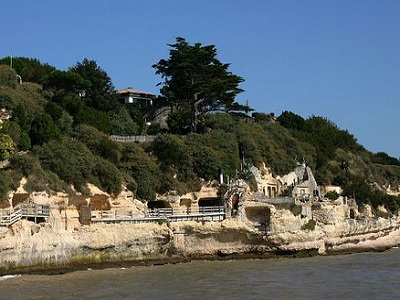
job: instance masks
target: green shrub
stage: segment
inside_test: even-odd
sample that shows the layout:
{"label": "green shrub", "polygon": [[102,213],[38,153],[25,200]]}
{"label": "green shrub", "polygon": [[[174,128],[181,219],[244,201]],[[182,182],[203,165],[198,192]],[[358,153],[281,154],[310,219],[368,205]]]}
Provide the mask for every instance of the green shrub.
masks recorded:
{"label": "green shrub", "polygon": [[118,170],[117,170],[113,164],[103,159],[99,158],[95,164],[93,171],[93,174],[96,180],[98,180],[100,188],[110,194],[117,194],[121,192],[122,184],[122,177]]}
{"label": "green shrub", "polygon": [[297,205],[293,203],[292,205],[291,203],[290,209],[295,216],[296,216],[300,215],[302,211],[302,207],[301,205]]}
{"label": "green shrub", "polygon": [[77,188],[83,188],[87,182],[93,182],[93,170],[95,163],[95,158],[91,152],[86,148],[84,144],[76,140],[66,139],[64,142],[58,142],[53,140],[42,146],[36,146],[34,149],[34,153],[40,160],[43,167],[44,168],[53,172],[69,184],[73,184]]}
{"label": "green shrub", "polygon": [[12,139],[9,135],[3,134],[0,133],[0,160],[4,160],[9,159],[14,152],[15,151],[14,147],[14,143]]}
{"label": "green shrub", "polygon": [[[157,192],[160,188],[161,184],[160,180],[162,177],[156,158],[147,154],[142,147],[134,143],[125,143],[122,148],[122,157],[118,169],[127,174],[131,179],[132,177],[137,187],[136,192],[136,196],[138,199],[143,201],[148,200],[154,200]],[[131,186],[135,188],[135,185]]]}
{"label": "green shrub", "polygon": [[315,221],[311,219],[312,220],[310,220],[305,224],[302,226],[302,230],[308,230],[312,231],[314,230],[316,225],[316,221]]}
{"label": "green shrub", "polygon": [[7,196],[8,192],[12,189],[13,184],[13,180],[11,175],[10,172],[0,170],[0,203],[4,202],[4,204],[7,200]]}
{"label": "green shrub", "polygon": [[328,198],[328,199],[333,201],[338,199],[339,198],[339,194],[335,191],[330,191],[326,193],[325,192],[325,197]]}
{"label": "green shrub", "polygon": [[12,88],[16,88],[17,84],[17,75],[15,71],[8,66],[6,65],[0,65],[0,85],[7,86]]}
{"label": "green shrub", "polygon": [[25,177],[29,176],[40,168],[40,163],[38,159],[34,156],[30,154],[26,154],[22,155],[15,155],[11,157],[10,161],[10,165],[12,169],[20,171]]}

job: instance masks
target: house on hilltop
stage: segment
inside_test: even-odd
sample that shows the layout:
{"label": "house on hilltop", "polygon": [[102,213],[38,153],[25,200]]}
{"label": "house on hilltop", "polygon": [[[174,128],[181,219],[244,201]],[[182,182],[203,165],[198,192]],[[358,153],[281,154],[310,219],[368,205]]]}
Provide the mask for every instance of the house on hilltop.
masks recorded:
{"label": "house on hilltop", "polygon": [[153,102],[156,98],[156,95],[155,95],[151,93],[141,91],[133,89],[130,87],[127,88],[122,90],[118,90],[116,93],[118,94],[120,100],[127,104],[132,104],[137,103],[142,104],[143,107],[153,106]]}

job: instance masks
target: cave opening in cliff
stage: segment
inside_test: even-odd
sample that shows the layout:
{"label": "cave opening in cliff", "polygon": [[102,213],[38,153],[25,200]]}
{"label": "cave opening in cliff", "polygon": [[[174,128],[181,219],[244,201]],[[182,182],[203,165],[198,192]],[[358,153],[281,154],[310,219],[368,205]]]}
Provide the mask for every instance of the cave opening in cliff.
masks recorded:
{"label": "cave opening in cliff", "polygon": [[162,208],[171,208],[171,206],[169,202],[162,200],[158,200],[156,201],[152,201],[148,202],[147,206],[149,209]]}
{"label": "cave opening in cliff", "polygon": [[264,231],[266,232],[270,230],[271,211],[269,207],[261,206],[251,206],[245,208],[245,212],[247,220],[251,222],[253,222],[254,226],[258,228],[260,231]]}
{"label": "cave opening in cliff", "polygon": [[42,217],[27,217],[26,219],[29,221],[39,224],[40,223],[44,223],[46,222],[46,218]]}
{"label": "cave opening in cliff", "polygon": [[355,219],[355,214],[356,216],[355,211],[352,207],[350,210],[350,214],[349,215],[350,219]]}
{"label": "cave opening in cliff", "polygon": [[199,198],[198,205],[200,207],[204,207],[221,206],[222,204],[222,203],[221,199],[217,198],[201,198],[200,200]]}

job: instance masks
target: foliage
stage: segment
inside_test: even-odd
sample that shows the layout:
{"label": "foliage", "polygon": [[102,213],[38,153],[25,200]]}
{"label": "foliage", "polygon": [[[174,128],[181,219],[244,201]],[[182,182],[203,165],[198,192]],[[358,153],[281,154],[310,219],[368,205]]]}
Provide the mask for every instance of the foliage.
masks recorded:
{"label": "foliage", "polygon": [[[235,96],[243,91],[238,86],[244,79],[228,71],[229,65],[221,63],[216,57],[217,51],[214,45],[204,46],[200,43],[196,43],[191,46],[183,37],[178,37],[175,44],[170,44],[171,47],[168,59],[161,59],[158,63],[153,65],[156,70],[156,74],[160,74],[164,80],[161,94],[167,98],[169,102],[179,110],[183,107],[190,107],[190,132],[196,132],[204,114],[210,111],[221,110],[226,110],[236,104],[235,100]],[[241,106],[236,105],[238,109]]]}
{"label": "foliage", "polygon": [[32,122],[30,133],[31,141],[33,145],[41,145],[52,140],[61,140],[61,134],[59,130],[53,121],[50,115],[44,113],[35,117],[35,118]]}
{"label": "foliage", "polygon": [[135,135],[139,133],[139,127],[132,119],[126,106],[118,105],[112,110],[108,112],[108,116],[111,124],[111,134],[115,135],[119,135],[126,136]]}
{"label": "foliage", "polygon": [[325,167],[329,161],[334,158],[337,149],[340,148],[351,151],[359,151],[363,149],[357,142],[355,138],[346,130],[340,130],[335,124],[323,117],[312,116],[305,120],[301,117],[291,112],[285,111],[277,119],[281,125],[289,129],[295,138],[303,142],[314,145],[316,152],[316,168],[321,169]]}
{"label": "foliage", "polygon": [[327,198],[333,201],[338,199],[339,198],[339,194],[335,191],[330,191],[326,193],[325,196]]}
{"label": "foliage", "polygon": [[187,134],[190,132],[191,124],[191,113],[189,105],[184,104],[178,109],[174,109],[168,117],[167,121],[169,132],[172,134],[180,134],[182,135]]}
{"label": "foliage", "polygon": [[41,146],[34,146],[34,154],[40,159],[42,167],[53,172],[68,184],[73,184],[78,191],[85,186],[87,182],[94,182],[95,178],[94,179],[93,171],[95,164],[95,158],[91,152],[86,148],[84,144],[76,140],[70,139],[65,139],[61,142],[53,140]]}
{"label": "foliage", "polygon": [[[239,168],[239,160],[237,148],[237,142],[234,134],[224,132],[220,130],[216,130],[205,134],[189,134],[185,139],[185,144],[189,147],[190,155],[193,159],[193,170],[199,177],[207,180],[218,179],[221,172],[232,178],[236,175],[236,172]],[[206,157],[208,153],[210,157]]]}
{"label": "foliage", "polygon": [[306,123],[304,119],[300,116],[292,112],[288,111],[284,111],[277,119],[277,120],[280,124],[286,128],[290,129],[299,130],[304,130]]}
{"label": "foliage", "polygon": [[155,199],[155,196],[158,190],[161,185],[160,181],[161,173],[158,167],[155,157],[148,155],[141,147],[134,143],[128,143],[123,146],[121,161],[118,169],[126,173],[133,178],[137,187],[136,196],[139,200],[146,201]]}
{"label": "foliage", "polygon": [[68,113],[75,117],[85,106],[82,100],[78,95],[74,94],[68,94],[63,97],[62,102],[59,103]]}
{"label": "foliage", "polygon": [[294,216],[298,216],[301,215],[302,210],[302,206],[301,205],[297,205],[293,203],[292,205],[291,203],[290,209],[294,215]]}
{"label": "foliage", "polygon": [[193,172],[193,159],[189,148],[180,136],[163,134],[157,136],[151,148],[151,150],[160,163],[160,169],[162,172],[162,179],[160,187],[160,191],[165,192],[169,190],[175,190],[182,194],[189,191],[187,184],[192,185],[195,175]]}
{"label": "foliage", "polygon": [[53,100],[60,102],[65,95],[69,93],[73,93],[77,94],[84,91],[91,86],[91,81],[86,80],[79,74],[75,72],[71,71],[66,71],[54,70],[47,76],[46,83],[44,87],[48,90],[53,92],[54,96]]}
{"label": "foliage", "polygon": [[258,186],[254,175],[249,169],[245,168],[241,173],[241,178],[247,182],[249,186],[251,191],[256,192],[258,191]]}
{"label": "foliage", "polygon": [[13,109],[13,112],[11,120],[20,126],[21,130],[23,130],[27,132],[30,130],[31,126],[32,117],[28,115],[30,114],[29,113],[26,109],[24,105],[20,104],[19,105],[14,108],[16,109]]}
{"label": "foliage", "polygon": [[6,86],[12,88],[16,88],[17,84],[17,75],[15,71],[8,66],[2,65],[0,65],[0,85]]}
{"label": "foliage", "polygon": [[55,123],[58,119],[60,119],[64,111],[62,107],[56,103],[54,102],[49,102],[51,101],[47,102],[44,108],[45,109],[45,113],[49,114]]}
{"label": "foliage", "polygon": [[112,163],[104,159],[98,158],[95,162],[93,170],[93,175],[97,182],[98,180],[98,186],[105,191],[110,194],[117,194],[121,192],[122,186],[122,176]]}
{"label": "foliage", "polygon": [[400,166],[400,159],[397,159],[390,156],[387,153],[383,152],[378,152],[376,153],[371,155],[371,162],[376,164],[391,165],[395,165]]}
{"label": "foliage", "polygon": [[[144,127],[145,127],[144,120],[145,119],[144,114],[141,107],[138,103],[135,103],[124,106],[133,122],[136,124],[134,130],[136,130],[136,126],[138,126],[137,128],[137,132],[141,132]],[[111,115],[114,109],[110,111]]]}
{"label": "foliage", "polygon": [[0,170],[0,205],[3,201],[4,203],[7,199],[8,192],[12,189],[13,181],[10,172],[4,171],[5,170]]}
{"label": "foliage", "polygon": [[235,121],[230,114],[222,113],[214,113],[212,114],[208,114],[205,119],[205,126],[211,129],[212,130],[221,130],[227,132],[231,132],[233,127],[235,127],[236,123]]}
{"label": "foliage", "polygon": [[31,84],[23,83],[25,84],[20,85],[15,89],[7,87],[0,86],[0,107],[12,112],[12,120],[17,122],[20,126],[22,130],[29,131],[30,127],[30,123],[35,116],[44,112],[44,107],[46,100],[42,96],[38,90],[32,88]]}
{"label": "foliage", "polygon": [[15,122],[11,121],[7,121],[3,123],[0,129],[0,133],[10,136],[16,146],[17,144],[18,146],[19,142],[21,133],[21,129],[19,125]]}
{"label": "foliage", "polygon": [[48,170],[43,170],[42,168],[38,168],[34,173],[30,174],[27,178],[27,182],[24,186],[24,188],[28,193],[45,191],[50,194],[53,192],[65,192],[69,194],[73,194],[74,192],[66,183],[66,182],[61,180],[56,174]]}
{"label": "foliage", "polygon": [[55,122],[56,126],[62,131],[64,135],[72,135],[73,133],[73,122],[74,122],[73,118],[70,114],[65,111],[62,111],[61,115]]}
{"label": "foliage", "polygon": [[14,145],[14,143],[11,137],[8,135],[0,133],[0,160],[4,160],[9,159],[15,150]]}
{"label": "foliage", "polygon": [[39,159],[31,154],[26,154],[22,155],[13,155],[10,160],[10,165],[12,169],[17,170],[22,173],[23,176],[27,177],[32,174],[40,168],[40,163]]}
{"label": "foliage", "polygon": [[374,187],[373,185],[369,184],[369,180],[365,177],[360,175],[349,175],[349,179],[347,184],[343,188],[343,195],[350,197],[354,197],[359,205],[366,204],[370,204],[374,209],[381,205],[385,206],[390,212],[394,214],[398,213],[400,204],[400,196],[395,196],[389,195]]}
{"label": "foliage", "polygon": [[188,150],[183,141],[179,136],[166,134],[162,134],[157,136],[152,146],[152,150],[155,156],[157,157],[161,164],[161,168],[165,169],[169,167],[178,168],[185,174],[191,166],[191,158]]}
{"label": "foliage", "polygon": [[23,130],[20,134],[19,142],[18,146],[19,150],[24,151],[30,150],[31,148],[31,142],[30,137],[28,133],[24,131]]}
{"label": "foliage", "polygon": [[112,125],[108,117],[107,113],[88,106],[84,106],[78,113],[75,117],[75,122],[78,124],[85,124],[90,125],[107,134],[110,134],[112,127]]}
{"label": "foliage", "polygon": [[[45,82],[47,74],[56,69],[55,68],[46,63],[42,64],[38,59],[22,57],[12,57],[12,66],[16,73],[21,76],[22,80],[25,82],[34,82],[39,84],[43,84]],[[4,65],[11,66],[11,57],[6,57],[0,60],[0,65]]]}
{"label": "foliage", "polygon": [[316,225],[316,221],[311,219],[309,221],[302,226],[302,230],[307,230],[312,231],[314,230]]}
{"label": "foliage", "polygon": [[77,62],[74,66],[70,68],[70,72],[71,71],[78,74],[85,80],[91,84],[86,87],[84,93],[82,97],[85,104],[102,111],[111,109],[117,101],[113,95],[114,87],[110,78],[106,72],[99,66],[95,60],[90,60],[86,58],[81,62]]}
{"label": "foliage", "polygon": [[120,149],[120,145],[115,142],[111,141],[108,135],[106,135],[95,128],[89,125],[78,125],[75,130],[74,136],[83,143],[95,154],[100,156],[105,159],[106,159],[115,164],[117,164],[121,157]]}

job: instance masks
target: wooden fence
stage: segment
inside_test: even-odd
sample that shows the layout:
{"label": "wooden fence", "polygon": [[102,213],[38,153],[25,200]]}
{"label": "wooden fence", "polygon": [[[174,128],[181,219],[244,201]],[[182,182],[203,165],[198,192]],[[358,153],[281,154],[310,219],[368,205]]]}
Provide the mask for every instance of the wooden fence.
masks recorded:
{"label": "wooden fence", "polygon": [[98,222],[115,223],[119,222],[140,223],[145,223],[158,221],[162,220],[171,222],[188,220],[209,221],[222,221],[225,217],[225,211],[223,206],[218,206],[214,207],[183,208],[162,208],[148,209],[145,213],[143,217],[134,216],[133,211],[119,210],[95,211],[91,211],[91,222]]}
{"label": "wooden fence", "polygon": [[41,204],[27,203],[22,203],[11,209],[6,209],[0,210],[0,226],[9,226],[23,218],[34,218],[35,223],[40,218],[48,218],[50,215],[50,206],[46,204],[45,205]]}
{"label": "wooden fence", "polygon": [[[216,206],[212,207],[180,208],[175,209],[171,208],[162,208],[148,209],[143,216],[136,216],[133,211],[123,210],[90,211],[90,209],[85,213],[87,222],[86,224],[101,222],[106,223],[119,223],[123,222],[128,223],[147,223],[164,221],[168,222],[197,220],[198,221],[221,221],[225,219],[225,210],[223,206]],[[47,220],[51,221],[51,210],[49,205],[36,204],[32,203],[21,203],[13,209],[0,210],[0,226],[9,226],[23,218],[32,218],[36,222],[44,218]]]}

